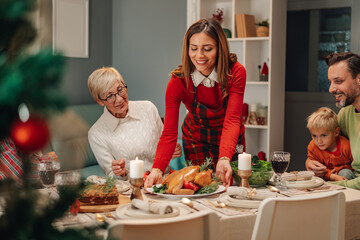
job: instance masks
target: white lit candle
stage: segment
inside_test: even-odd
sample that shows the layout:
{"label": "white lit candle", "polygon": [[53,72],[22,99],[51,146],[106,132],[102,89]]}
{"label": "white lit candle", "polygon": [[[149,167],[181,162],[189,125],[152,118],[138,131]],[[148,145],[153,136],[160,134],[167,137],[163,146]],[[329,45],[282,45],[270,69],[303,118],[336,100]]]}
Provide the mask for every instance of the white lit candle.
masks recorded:
{"label": "white lit candle", "polygon": [[130,178],[136,179],[143,178],[144,172],[144,161],[142,160],[138,160],[138,157],[135,158],[137,159],[130,161]]}
{"label": "white lit candle", "polygon": [[251,154],[248,154],[244,152],[243,153],[238,155],[238,170],[251,170]]}

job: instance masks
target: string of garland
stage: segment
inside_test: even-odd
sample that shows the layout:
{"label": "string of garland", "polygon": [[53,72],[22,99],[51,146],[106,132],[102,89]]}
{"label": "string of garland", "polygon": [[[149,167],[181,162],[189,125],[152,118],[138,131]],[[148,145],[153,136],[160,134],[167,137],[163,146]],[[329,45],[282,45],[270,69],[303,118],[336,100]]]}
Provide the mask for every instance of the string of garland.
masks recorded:
{"label": "string of garland", "polygon": [[[35,8],[36,0],[0,0],[0,7],[0,112],[0,140],[9,136],[12,124],[18,119],[18,106],[24,102],[30,109],[31,114],[49,115],[54,111],[63,110],[66,105],[66,100],[58,91],[62,74],[65,66],[65,60],[61,55],[53,54],[50,47],[35,54],[28,54],[24,49],[35,39],[36,31],[26,16],[31,11]],[[95,234],[96,228],[69,229],[60,230],[53,226],[54,221],[65,214],[76,197],[78,189],[70,189],[62,191],[59,199],[50,202],[44,206],[39,205],[39,193],[30,178],[31,164],[28,156],[23,155],[22,159],[24,167],[23,175],[20,183],[10,179],[0,180],[0,196],[5,199],[5,206],[4,213],[0,217],[0,239],[42,239],[46,240],[57,239],[99,239]],[[37,135],[41,135],[39,128]]]}

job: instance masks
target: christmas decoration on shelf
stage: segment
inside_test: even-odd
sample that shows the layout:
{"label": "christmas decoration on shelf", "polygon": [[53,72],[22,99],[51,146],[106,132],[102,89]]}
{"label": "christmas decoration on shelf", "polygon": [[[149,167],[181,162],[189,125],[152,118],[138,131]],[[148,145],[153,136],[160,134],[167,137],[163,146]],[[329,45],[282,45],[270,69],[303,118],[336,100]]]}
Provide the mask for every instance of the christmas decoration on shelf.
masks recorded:
{"label": "christmas decoration on shelf", "polygon": [[245,124],[252,125],[258,125],[257,118],[257,103],[253,103],[250,105],[250,109],[247,120],[246,120]]}
{"label": "christmas decoration on shelf", "polygon": [[215,13],[212,14],[212,18],[218,22],[220,24],[222,23],[223,19],[223,12],[222,8],[217,8],[217,11],[216,9]]}
{"label": "christmas decoration on shelf", "polygon": [[268,67],[266,63],[267,62],[264,62],[260,75],[260,81],[268,81]]}
{"label": "christmas decoration on shelf", "polygon": [[265,160],[266,162],[266,156],[265,152],[261,151],[259,152],[257,153],[259,154],[257,154],[259,158],[259,160]]}
{"label": "christmas decoration on shelf", "polygon": [[[223,10],[222,8],[217,8],[215,12],[212,14],[212,18],[216,21],[221,25],[224,19],[224,15]],[[226,38],[231,38],[232,36],[232,35],[230,30],[226,28],[223,28],[224,31],[226,36],[228,37]]]}
{"label": "christmas decoration on shelf", "polygon": [[[30,153],[40,149],[46,144],[49,138],[49,131],[44,117],[55,111],[65,109],[66,101],[58,89],[65,62],[61,55],[53,54],[51,48],[45,49],[31,55],[27,54],[26,47],[36,38],[36,31],[27,17],[31,11],[35,9],[37,0],[9,0],[0,2],[0,111],[0,141],[11,136],[17,147],[18,154],[23,164],[23,174],[19,180],[9,177],[4,180],[0,180],[0,194],[3,198],[0,204],[3,212],[0,216],[0,239],[100,239],[95,234],[96,228],[66,229],[61,231],[53,226],[54,220],[60,218],[67,212],[77,196],[77,189],[65,189],[60,192],[60,199],[47,200],[42,196],[31,179],[31,168]],[[29,110],[25,115],[20,109],[25,104]],[[0,158],[0,171],[4,169]]]}

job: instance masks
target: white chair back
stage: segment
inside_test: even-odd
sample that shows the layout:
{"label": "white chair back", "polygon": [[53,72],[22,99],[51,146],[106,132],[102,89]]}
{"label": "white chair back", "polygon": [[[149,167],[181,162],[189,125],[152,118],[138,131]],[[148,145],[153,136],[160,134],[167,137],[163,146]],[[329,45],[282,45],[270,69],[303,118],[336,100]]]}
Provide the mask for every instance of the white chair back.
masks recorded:
{"label": "white chair back", "polygon": [[217,215],[210,211],[202,211],[178,217],[172,218],[148,219],[142,219],[120,220],[110,225],[105,239],[119,239],[124,240],[135,239],[158,240],[215,240],[219,239],[219,219]]}
{"label": "white chair back", "polygon": [[345,236],[345,196],[343,192],[337,191],[315,194],[308,196],[292,198],[270,198],[263,201],[260,205],[252,236],[252,240],[275,240],[288,239],[295,240],[300,239],[313,240],[342,240]]}

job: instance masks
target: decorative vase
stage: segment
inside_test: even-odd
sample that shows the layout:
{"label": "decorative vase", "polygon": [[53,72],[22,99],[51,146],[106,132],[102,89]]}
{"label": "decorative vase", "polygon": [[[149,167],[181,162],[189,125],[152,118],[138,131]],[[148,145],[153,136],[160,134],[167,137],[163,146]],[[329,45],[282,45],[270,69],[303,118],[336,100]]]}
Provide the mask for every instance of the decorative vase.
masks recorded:
{"label": "decorative vase", "polygon": [[269,36],[269,27],[262,26],[258,26],[256,30],[257,36],[260,37],[265,37]]}

